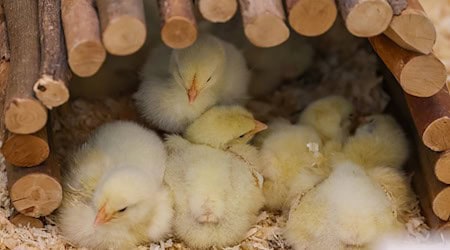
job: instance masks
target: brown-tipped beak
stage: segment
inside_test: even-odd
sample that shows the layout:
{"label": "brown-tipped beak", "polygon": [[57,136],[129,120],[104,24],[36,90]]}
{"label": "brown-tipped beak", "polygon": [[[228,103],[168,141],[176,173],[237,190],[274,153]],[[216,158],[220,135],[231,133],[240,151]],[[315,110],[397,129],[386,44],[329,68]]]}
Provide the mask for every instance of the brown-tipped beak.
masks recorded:
{"label": "brown-tipped beak", "polygon": [[96,216],[94,224],[97,225],[101,225],[111,220],[112,218],[112,214],[108,214],[106,211],[105,206],[104,204],[98,211],[98,212]]}
{"label": "brown-tipped beak", "polygon": [[268,127],[267,125],[257,120],[255,120],[255,127],[252,131],[253,134],[255,134],[262,131],[267,129]]}
{"label": "brown-tipped beak", "polygon": [[188,95],[189,103],[192,104],[195,100],[198,94],[198,92],[196,84],[196,77],[194,74],[194,78],[193,78],[191,87],[188,91]]}

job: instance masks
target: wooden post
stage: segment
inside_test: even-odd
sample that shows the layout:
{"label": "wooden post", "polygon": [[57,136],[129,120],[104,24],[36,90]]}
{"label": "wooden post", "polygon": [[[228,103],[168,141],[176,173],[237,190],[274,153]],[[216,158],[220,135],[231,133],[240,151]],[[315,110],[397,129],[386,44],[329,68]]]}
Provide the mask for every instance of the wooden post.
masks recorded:
{"label": "wooden post", "polygon": [[397,16],[394,16],[388,28],[388,29],[383,33],[396,43],[403,48],[425,54],[429,54],[436,40],[436,30],[431,20],[426,15],[418,0],[408,0],[408,7]]}
{"label": "wooden post", "polygon": [[442,182],[448,184],[450,184],[450,152],[448,149],[447,151],[440,153],[435,153],[437,158],[434,169],[436,177]]}
{"label": "wooden post", "polygon": [[121,0],[96,0],[102,31],[102,41],[107,51],[112,54],[122,56],[134,53],[142,47],[145,41],[147,34],[143,2],[143,0],[129,0],[125,1]]}
{"label": "wooden post", "polygon": [[22,226],[20,227],[29,226],[35,228],[43,228],[44,226],[41,220],[40,220],[36,218],[23,215],[23,214],[18,213],[14,215],[10,220],[11,223],[17,226]]}
{"label": "wooden post", "polygon": [[281,44],[289,38],[289,30],[285,22],[285,16],[281,0],[239,0],[242,17],[243,18],[244,30],[246,36],[253,45],[260,47],[272,47]]}
{"label": "wooden post", "polygon": [[443,87],[436,95],[425,98],[416,97],[406,94],[405,94],[407,102],[417,130],[422,139],[423,143],[432,150],[437,151],[444,151],[450,149],[450,96],[447,88]]}
{"label": "wooden post", "polygon": [[[0,113],[3,114],[4,110],[6,92],[7,82],[7,78],[9,71],[9,67],[10,53],[8,41],[4,11],[2,3],[0,6]],[[0,114],[0,137],[0,141],[4,141],[5,131],[4,120],[4,116]]]}
{"label": "wooden post", "polygon": [[77,75],[81,77],[86,77],[94,75],[99,69],[105,60],[106,56],[106,52],[102,44],[100,37],[100,31],[98,18],[95,10],[93,6],[93,0],[62,0],[61,5],[61,13],[64,30],[69,65],[72,71]]}
{"label": "wooden post", "polygon": [[399,15],[408,5],[408,0],[387,0],[391,6],[393,10],[393,14],[395,15]]}
{"label": "wooden post", "polygon": [[338,5],[346,26],[350,33],[359,37],[369,37],[377,35],[385,31],[391,21],[393,14],[392,8],[386,0],[338,0]]}
{"label": "wooden post", "polygon": [[62,200],[62,188],[60,184],[60,168],[58,163],[53,155],[51,155],[46,162],[36,167],[24,168],[17,167],[7,164],[7,169],[8,185],[11,201],[17,211],[25,215],[33,217],[37,217],[49,215],[53,211],[58,208]]}
{"label": "wooden post", "polygon": [[161,22],[162,20],[161,38],[166,45],[172,48],[180,49],[188,47],[194,43],[197,38],[198,33],[197,26],[194,14],[192,1],[188,0],[158,0],[158,5],[160,10]]}
{"label": "wooden post", "polygon": [[371,45],[400,84],[405,92],[411,95],[422,97],[429,97],[440,91],[445,84],[447,75],[444,65],[433,54],[423,55],[410,51],[404,49],[400,47],[384,35],[381,35],[369,38]]}
{"label": "wooden post", "polygon": [[34,133],[44,127],[47,120],[47,110],[40,102],[33,97],[33,86],[38,77],[39,67],[39,38],[37,9],[37,1],[33,0],[19,0],[15,1],[4,1],[5,14],[11,53],[11,65],[8,77],[8,85],[6,93],[5,106],[5,125],[8,130],[14,133],[23,134]]}
{"label": "wooden post", "polygon": [[33,134],[22,135],[14,134],[9,133],[5,140],[1,149],[1,151],[7,162],[15,166],[20,167],[30,167],[35,166],[40,164],[48,158],[50,152],[48,143],[47,134],[47,130],[48,129],[44,128],[39,131]]}
{"label": "wooden post", "polygon": [[334,0],[286,0],[286,4],[288,12],[288,19],[291,27],[298,33],[305,36],[317,36],[322,34],[329,30],[335,22],[337,14],[337,8]]}
{"label": "wooden post", "polygon": [[71,74],[67,64],[67,58],[61,24],[61,4],[60,0],[38,0],[39,26],[41,50],[40,77],[34,85],[34,91],[38,99],[49,109],[59,106],[66,102],[69,98],[68,82]]}
{"label": "wooden post", "polygon": [[238,5],[236,0],[223,0],[219,1],[215,0],[198,0],[198,5],[200,12],[204,18],[211,22],[218,23],[222,23],[227,21],[231,19],[235,14],[237,10]]}

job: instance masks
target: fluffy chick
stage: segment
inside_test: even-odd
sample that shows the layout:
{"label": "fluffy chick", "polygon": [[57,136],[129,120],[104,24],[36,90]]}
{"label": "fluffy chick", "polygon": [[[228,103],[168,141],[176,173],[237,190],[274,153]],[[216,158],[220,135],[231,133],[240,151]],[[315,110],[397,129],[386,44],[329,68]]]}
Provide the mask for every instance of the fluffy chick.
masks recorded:
{"label": "fluffy chick", "polygon": [[289,243],[296,249],[343,249],[364,247],[385,234],[401,231],[402,225],[397,219],[395,210],[389,197],[380,185],[364,171],[364,168],[346,160],[335,165],[329,177],[314,188],[302,196],[298,197],[297,205],[291,208],[284,235]]}
{"label": "fluffy chick", "polygon": [[301,114],[299,119],[299,123],[311,126],[317,130],[324,142],[331,140],[341,143],[346,139],[349,133],[353,117],[354,108],[351,102],[341,96],[328,96],[317,100],[308,105]]}
{"label": "fluffy chick", "polygon": [[160,240],[170,231],[173,214],[172,205],[169,193],[163,183],[163,178],[166,161],[166,153],[163,143],[156,134],[132,122],[114,122],[102,126],[95,131],[93,135],[74,156],[67,168],[63,170],[64,199],[58,214],[59,225],[63,235],[76,245],[96,249],[130,249],[140,243]]}
{"label": "fluffy chick", "polygon": [[264,179],[264,193],[266,200],[266,205],[269,209],[276,210],[288,208],[290,203],[289,196],[291,192],[291,186],[294,182],[295,178],[303,168],[311,168],[320,167],[323,157],[319,150],[322,148],[322,142],[317,132],[312,127],[298,125],[284,124],[279,123],[276,129],[271,130],[263,142],[260,152],[262,167],[262,172]]}
{"label": "fluffy chick", "polygon": [[228,104],[244,101],[247,96],[247,90],[250,74],[243,56],[234,46],[211,35],[202,34],[192,46],[184,49],[169,49],[162,44],[152,52],[141,73],[142,82],[138,91],[134,96],[139,111],[147,121],[161,129],[170,132],[182,132],[186,126],[210,107],[218,103]]}
{"label": "fluffy chick", "polygon": [[372,168],[376,166],[381,166],[397,168],[401,168],[408,156],[408,143],[405,135],[399,124],[395,120],[392,116],[386,115],[373,115],[365,118],[365,122],[360,125],[357,129],[354,136],[350,137],[344,147],[343,151],[347,158],[358,164],[367,168]]}

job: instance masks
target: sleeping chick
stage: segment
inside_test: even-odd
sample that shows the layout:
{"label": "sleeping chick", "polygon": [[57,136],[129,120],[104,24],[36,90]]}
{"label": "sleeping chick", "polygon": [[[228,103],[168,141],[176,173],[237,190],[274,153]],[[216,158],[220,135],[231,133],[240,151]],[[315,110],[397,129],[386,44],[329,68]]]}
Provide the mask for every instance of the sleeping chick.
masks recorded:
{"label": "sleeping chick", "polygon": [[343,152],[350,160],[367,168],[371,168],[377,166],[400,168],[406,160],[408,155],[408,143],[404,133],[399,125],[394,118],[388,115],[373,115],[364,118],[365,122],[358,127],[354,136],[350,137],[344,147]]}
{"label": "sleeping chick", "polygon": [[58,213],[59,225],[63,235],[77,246],[95,249],[129,249],[141,243],[160,240],[170,231],[173,214],[172,203],[168,192],[163,182],[166,160],[166,153],[163,143],[156,134],[132,122],[113,122],[100,127],[80,150],[75,154],[68,167],[63,171],[64,199]]}
{"label": "sleeping chick", "polygon": [[266,200],[266,207],[273,210],[285,209],[288,208],[290,203],[289,196],[291,192],[291,187],[297,174],[304,168],[320,168],[323,158],[320,152],[322,148],[322,142],[317,132],[312,128],[307,126],[286,124],[279,124],[276,129],[270,131],[270,133],[263,142],[260,152],[262,167],[262,172],[264,179],[264,193]]}
{"label": "sleeping chick", "polygon": [[344,161],[335,164],[329,177],[312,189],[297,198],[296,205],[291,208],[284,235],[289,243],[296,249],[339,249],[362,248],[388,233],[397,233],[403,228],[396,216],[396,208],[389,195],[378,182],[365,172],[364,168],[349,161]]}
{"label": "sleeping chick", "polygon": [[258,157],[256,149],[246,143],[258,132],[267,127],[265,125],[255,120],[251,114],[243,108],[238,106],[217,106],[207,111],[190,125],[184,133],[185,139],[180,136],[170,136],[166,142],[169,153],[169,160],[165,178],[173,193],[175,200],[175,233],[193,248],[205,248],[213,246],[221,247],[230,245],[241,241],[250,227],[255,223],[259,209],[263,206],[262,181],[257,171]]}
{"label": "sleeping chick", "polygon": [[341,144],[348,136],[352,122],[354,108],[351,102],[350,102],[341,96],[328,96],[315,101],[308,105],[301,114],[299,119],[299,123],[311,126],[316,129],[325,143],[331,140]]}
{"label": "sleeping chick", "polygon": [[147,121],[161,129],[170,132],[182,132],[184,128],[210,107],[218,103],[230,104],[244,101],[247,97],[247,90],[250,74],[243,56],[234,46],[211,35],[202,34],[192,46],[184,49],[170,49],[162,45],[152,51],[149,58],[142,71],[142,82],[139,89],[134,96],[138,109]]}

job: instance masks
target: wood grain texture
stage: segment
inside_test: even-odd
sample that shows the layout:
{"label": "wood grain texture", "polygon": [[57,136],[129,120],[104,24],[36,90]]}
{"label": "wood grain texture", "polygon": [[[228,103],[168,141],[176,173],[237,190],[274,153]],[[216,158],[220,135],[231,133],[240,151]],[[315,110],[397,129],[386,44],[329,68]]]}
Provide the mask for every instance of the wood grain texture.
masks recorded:
{"label": "wood grain texture", "polygon": [[422,97],[429,97],[440,91],[445,84],[447,75],[444,65],[433,54],[425,55],[403,49],[396,44],[384,35],[380,35],[378,36],[369,38],[370,43],[379,56],[395,77],[402,87],[404,91],[411,95]]}
{"label": "wood grain texture", "polygon": [[68,62],[71,69],[75,74],[81,77],[86,77],[94,75],[100,68],[106,58],[106,52],[101,41],[99,22],[96,11],[93,5],[93,0],[62,0],[61,5],[61,13],[67,50]]}
{"label": "wood grain texture", "polygon": [[360,37],[371,37],[382,33],[388,27],[393,15],[393,11],[387,0],[337,0],[338,6],[347,28],[353,35]]}
{"label": "wood grain texture", "polygon": [[335,22],[337,14],[337,9],[336,4],[334,0],[286,0],[286,5],[288,13],[288,20],[291,27],[298,33],[305,36],[317,36],[322,34],[329,30]]}
{"label": "wood grain texture", "polygon": [[33,89],[36,96],[42,103],[45,106],[50,109],[59,106],[68,101],[69,97],[68,81],[71,75],[67,62],[67,58],[65,45],[61,21],[61,0],[40,0],[38,2],[39,26],[41,51],[40,56],[40,76],[34,85]]}
{"label": "wood grain texture", "polygon": [[102,40],[105,47],[108,52],[114,55],[121,55],[119,56],[129,55],[137,51],[143,46],[147,36],[147,32],[144,11],[143,0],[129,0],[125,1],[121,0],[96,0],[102,32]]}
{"label": "wood grain texture", "polygon": [[24,227],[29,226],[33,228],[43,228],[44,226],[41,220],[40,220],[36,218],[23,215],[24,214],[17,213],[10,218],[10,222],[15,225],[20,227]]}
{"label": "wood grain texture", "polygon": [[162,25],[161,32],[161,39],[169,47],[178,49],[185,48],[193,44],[197,38],[198,34],[198,30],[196,20],[194,14],[192,1],[188,0],[158,0],[158,5],[159,7]]}
{"label": "wood grain texture", "polygon": [[435,153],[437,158],[436,161],[434,170],[435,172],[436,177],[442,182],[448,184],[450,184],[450,151],[444,151],[446,152],[439,153]]}
{"label": "wood grain texture", "polygon": [[403,48],[425,54],[429,54],[432,50],[433,46],[436,41],[436,30],[431,20],[427,16],[418,0],[408,0],[408,7],[404,10],[398,16],[394,16],[388,28],[384,33],[387,36]]}
{"label": "wood grain texture", "polygon": [[23,134],[34,133],[44,127],[47,120],[47,110],[33,95],[33,86],[38,77],[40,56],[37,5],[37,1],[31,0],[19,0],[15,1],[4,1],[5,14],[11,55],[11,66],[9,71],[5,102],[5,125],[8,130],[14,133]]}
{"label": "wood grain texture", "polygon": [[259,47],[272,47],[281,44],[289,38],[289,30],[285,22],[285,16],[281,0],[239,0],[244,27],[244,33],[251,43]]}
{"label": "wood grain texture", "polygon": [[198,7],[200,12],[205,19],[211,22],[218,23],[222,23],[227,21],[231,19],[235,14],[237,10],[238,5],[236,0],[223,0],[219,1],[215,0],[198,0]]}

